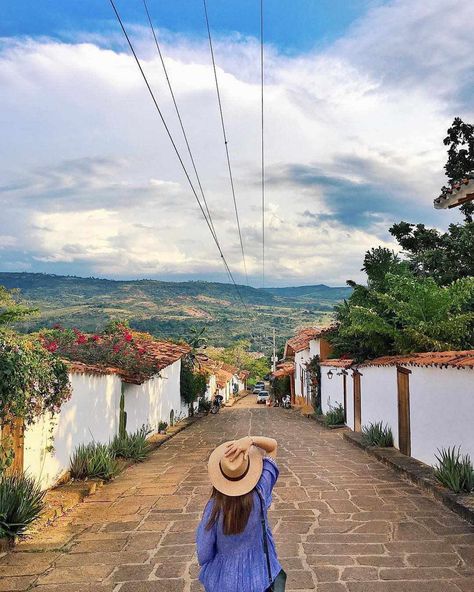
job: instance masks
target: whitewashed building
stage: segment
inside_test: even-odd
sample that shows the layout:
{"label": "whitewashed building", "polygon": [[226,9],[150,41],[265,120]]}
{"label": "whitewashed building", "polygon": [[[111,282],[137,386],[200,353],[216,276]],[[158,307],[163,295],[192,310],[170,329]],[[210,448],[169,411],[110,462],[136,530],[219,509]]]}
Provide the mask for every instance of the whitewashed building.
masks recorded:
{"label": "whitewashed building", "polygon": [[327,360],[321,363],[321,384],[323,412],[327,412],[330,405],[342,404],[345,409],[346,425],[355,431],[359,431],[369,423],[382,422],[391,428],[394,438],[394,446],[402,452],[428,464],[435,464],[437,451],[444,447],[461,446],[461,451],[474,456],[474,350],[464,351],[422,353],[383,357],[354,366],[350,360]]}
{"label": "whitewashed building", "polygon": [[294,360],[293,391],[295,397],[304,397],[309,404],[311,401],[311,386],[306,368],[306,364],[314,357],[318,355],[322,361],[327,358],[331,351],[331,346],[323,336],[328,332],[329,328],[309,327],[301,330],[292,338],[287,341],[285,346],[284,355],[285,360]]}
{"label": "whitewashed building", "polygon": [[142,381],[126,375],[116,368],[107,368],[79,363],[70,363],[70,379],[72,387],[72,396],[62,407],[60,413],[53,418],[49,415],[43,416],[34,424],[26,428],[23,440],[23,469],[36,478],[44,489],[52,486],[68,471],[70,457],[78,445],[92,442],[107,443],[119,432],[122,393],[126,418],[126,430],[131,433],[145,425],[157,432],[159,421],[171,423],[189,414],[187,407],[182,401],[180,391],[181,358],[190,351],[188,346],[154,341],[151,348],[160,373],[151,379]]}

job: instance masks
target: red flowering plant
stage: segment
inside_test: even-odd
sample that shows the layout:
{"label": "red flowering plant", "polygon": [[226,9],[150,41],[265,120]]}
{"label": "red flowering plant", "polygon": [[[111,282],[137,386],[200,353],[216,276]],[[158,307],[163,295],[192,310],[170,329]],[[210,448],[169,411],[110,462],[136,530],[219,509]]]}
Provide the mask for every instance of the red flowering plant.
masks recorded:
{"label": "red flowering plant", "polygon": [[156,357],[149,352],[147,346],[153,340],[150,335],[132,331],[127,324],[115,321],[110,323],[103,332],[92,334],[85,333],[76,328],[70,329],[57,326],[49,330],[42,331],[40,335],[41,343],[46,350],[68,360],[97,366],[117,368],[132,377],[143,380],[159,373]]}

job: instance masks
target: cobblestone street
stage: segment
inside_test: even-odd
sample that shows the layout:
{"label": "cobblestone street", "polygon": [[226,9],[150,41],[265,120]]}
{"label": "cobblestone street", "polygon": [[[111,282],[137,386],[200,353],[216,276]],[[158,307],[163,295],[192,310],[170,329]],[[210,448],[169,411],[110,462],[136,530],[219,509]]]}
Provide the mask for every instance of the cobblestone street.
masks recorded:
{"label": "cobblestone street", "polygon": [[40,592],[196,592],[202,589],[197,580],[198,568],[194,554],[194,532],[209,492],[205,461],[213,447],[225,440],[249,434],[274,436],[279,442],[278,460],[281,471],[271,516],[280,557],[289,577],[287,590],[331,592],[474,592],[474,531],[471,526],[374,459],[343,440],[338,430],[327,430],[294,412],[254,405],[254,397],[250,396],[232,408],[199,421],[173,438],[152,454],[146,463],[133,466],[69,513],[34,541],[17,547],[17,551],[0,560],[0,591],[36,589]]}

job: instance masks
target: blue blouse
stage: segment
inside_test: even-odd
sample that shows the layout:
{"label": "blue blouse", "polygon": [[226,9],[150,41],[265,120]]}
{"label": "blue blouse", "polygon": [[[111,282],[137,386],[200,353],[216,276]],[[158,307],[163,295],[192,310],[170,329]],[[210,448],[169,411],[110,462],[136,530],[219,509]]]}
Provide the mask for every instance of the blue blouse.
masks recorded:
{"label": "blue blouse", "polygon": [[[270,586],[264,549],[261,521],[261,504],[258,494],[254,491],[253,507],[245,531],[235,535],[223,535],[222,516],[210,531],[205,529],[211,513],[213,501],[209,501],[205,508],[202,519],[197,530],[196,539],[198,560],[201,567],[199,579],[207,592],[265,592]],[[256,486],[263,498],[265,507],[265,518],[267,523],[267,512],[272,500],[272,491],[279,474],[278,467],[272,459],[266,457],[263,461],[263,472]],[[269,552],[272,580],[277,576],[281,569],[277,556],[271,529],[267,526]]]}

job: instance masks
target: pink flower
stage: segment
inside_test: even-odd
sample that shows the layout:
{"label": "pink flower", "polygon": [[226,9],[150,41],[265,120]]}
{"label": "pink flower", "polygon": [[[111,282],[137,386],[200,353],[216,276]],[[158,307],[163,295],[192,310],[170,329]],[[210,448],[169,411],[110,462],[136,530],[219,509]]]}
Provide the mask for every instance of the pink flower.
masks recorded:
{"label": "pink flower", "polygon": [[87,342],[87,339],[85,335],[78,333],[76,343],[79,344],[83,344]]}
{"label": "pink flower", "polygon": [[113,348],[113,350],[116,354],[117,353],[120,351],[120,347],[119,345],[115,345]]}
{"label": "pink flower", "polygon": [[52,341],[52,342],[46,344],[46,348],[49,352],[54,353],[58,348],[58,344],[56,341]]}
{"label": "pink flower", "polygon": [[133,338],[132,334],[130,332],[126,332],[124,335],[124,338],[126,342],[131,342]]}
{"label": "pink flower", "polygon": [[95,342],[99,342],[100,340],[100,336],[96,334],[92,336],[92,340]]}

